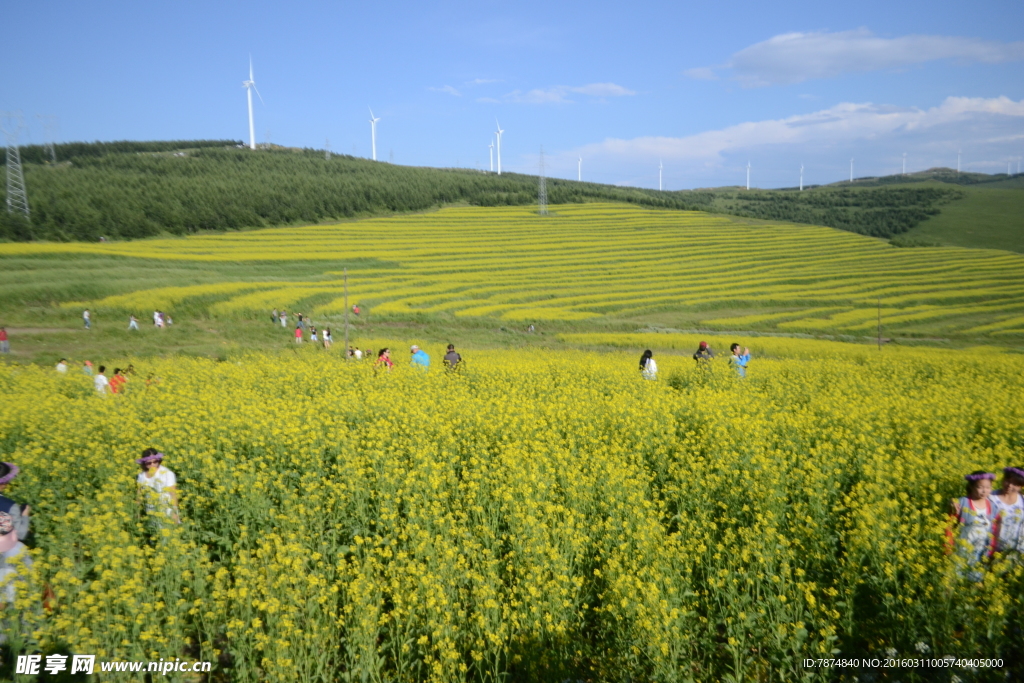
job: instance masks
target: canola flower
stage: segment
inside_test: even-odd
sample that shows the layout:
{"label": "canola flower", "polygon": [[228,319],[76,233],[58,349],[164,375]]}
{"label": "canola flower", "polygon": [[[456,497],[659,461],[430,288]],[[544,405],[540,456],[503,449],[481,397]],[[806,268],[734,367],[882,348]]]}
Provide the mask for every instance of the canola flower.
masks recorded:
{"label": "canola flower", "polygon": [[[4,616],[8,635],[40,649],[60,646],[110,659],[155,659],[179,656],[216,661],[217,675],[231,681],[591,681],[830,680],[835,672],[803,668],[803,658],[921,652],[1014,660],[1024,611],[1024,564],[1000,557],[985,566],[981,582],[966,581],[956,555],[944,553],[945,503],[961,491],[963,473],[1021,462],[1024,444],[1024,358],[919,350],[861,356],[836,343],[834,353],[801,359],[756,357],[744,382],[713,363],[709,371],[656,345],[662,381],[641,381],[633,354],[472,352],[461,372],[418,372],[401,361],[390,374],[308,348],[282,355],[250,355],[229,361],[132,359],[162,381],[115,396],[97,397],[85,378],[36,367],[0,367],[0,455],[23,468],[9,495],[33,503],[33,585]],[[150,531],[136,498],[134,458],[149,445],[160,449],[177,475],[182,523]],[[923,680],[927,672],[902,671],[903,680]]]}
{"label": "canola flower", "polygon": [[[0,255],[79,253],[190,261],[308,261],[312,279],[274,282],[234,282],[142,290],[89,302],[64,302],[70,308],[89,306],[98,311],[174,310],[183,303],[216,316],[262,317],[273,308],[299,309],[323,316],[344,312],[342,274],[318,263],[341,261],[365,264],[350,270],[350,294],[380,316],[450,313],[458,317],[491,317],[515,323],[534,321],[579,321],[688,309],[705,311],[754,309],[745,315],[711,317],[707,324],[723,329],[760,329],[795,332],[869,333],[875,329],[879,298],[887,331],[969,334],[1003,339],[1024,334],[1024,256],[1000,251],[953,248],[899,249],[872,238],[823,227],[803,225],[751,224],[698,212],[662,211],[623,204],[599,203],[552,207],[553,215],[539,217],[528,207],[485,208],[457,207],[426,214],[370,219],[356,223],[280,228],[247,232],[118,243],[1,244]],[[442,233],[459,236],[442,244],[430,241]]]}

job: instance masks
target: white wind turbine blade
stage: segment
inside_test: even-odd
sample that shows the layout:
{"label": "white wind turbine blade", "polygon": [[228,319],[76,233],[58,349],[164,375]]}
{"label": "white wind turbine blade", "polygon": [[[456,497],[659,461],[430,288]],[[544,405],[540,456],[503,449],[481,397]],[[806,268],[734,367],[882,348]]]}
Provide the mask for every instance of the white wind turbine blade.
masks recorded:
{"label": "white wind turbine blade", "polygon": [[252,87],[253,89],[257,94],[262,104],[265,106],[265,102],[263,101],[261,96],[257,88],[256,87],[254,82],[252,82]]}

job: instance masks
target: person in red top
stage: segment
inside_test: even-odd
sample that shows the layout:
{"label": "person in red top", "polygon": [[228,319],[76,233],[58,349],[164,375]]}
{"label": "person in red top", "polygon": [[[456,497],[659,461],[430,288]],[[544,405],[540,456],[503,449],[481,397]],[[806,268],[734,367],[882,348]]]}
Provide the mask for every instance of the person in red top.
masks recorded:
{"label": "person in red top", "polygon": [[122,392],[127,383],[126,377],[122,374],[122,370],[119,368],[115,368],[114,373],[109,382],[109,387],[112,393],[117,394]]}
{"label": "person in red top", "polygon": [[9,353],[9,343],[7,333],[4,327],[0,327],[0,353]]}
{"label": "person in red top", "polygon": [[297,325],[295,329],[294,338],[296,343],[301,343],[303,339],[302,338],[303,333],[301,325]]}
{"label": "person in red top", "polygon": [[393,360],[391,358],[389,348],[383,348],[378,352],[378,356],[374,364],[374,369],[379,372],[381,370],[390,371],[394,364]]}

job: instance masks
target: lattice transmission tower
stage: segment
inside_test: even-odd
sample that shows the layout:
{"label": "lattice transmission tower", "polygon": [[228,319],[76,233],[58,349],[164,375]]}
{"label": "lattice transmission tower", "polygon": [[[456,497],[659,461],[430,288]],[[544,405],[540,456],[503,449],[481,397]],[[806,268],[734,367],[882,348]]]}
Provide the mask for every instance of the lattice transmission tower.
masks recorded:
{"label": "lattice transmission tower", "polygon": [[35,114],[36,118],[40,121],[44,128],[45,134],[44,151],[49,158],[51,163],[55,164],[57,161],[55,147],[55,143],[57,138],[58,120],[56,116],[52,115]]}
{"label": "lattice transmission tower", "polygon": [[540,150],[539,173],[538,208],[539,215],[548,215],[547,204],[547,193],[545,173],[545,165],[543,147]]}
{"label": "lattice transmission tower", "polygon": [[26,193],[18,143],[20,133],[23,128],[22,118],[19,112],[10,113],[4,112],[2,116],[3,120],[2,128],[6,138],[6,205],[8,213],[21,212],[28,220],[30,213]]}

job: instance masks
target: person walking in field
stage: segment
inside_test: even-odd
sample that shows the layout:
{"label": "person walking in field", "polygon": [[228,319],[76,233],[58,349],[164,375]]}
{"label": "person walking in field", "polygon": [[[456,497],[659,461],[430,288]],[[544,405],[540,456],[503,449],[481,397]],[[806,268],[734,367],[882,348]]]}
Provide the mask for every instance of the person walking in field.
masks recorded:
{"label": "person walking in field", "polygon": [[93,375],[93,369],[91,361],[87,360],[83,362],[82,369],[83,373],[87,376],[92,377]]}
{"label": "person walking in field", "polygon": [[128,331],[134,330],[138,331],[139,328],[137,319],[132,313],[129,318],[129,324]]}
{"label": "person walking in field", "polygon": [[359,305],[357,304],[353,304],[352,309],[353,314],[358,317],[360,314],[361,310]]}
{"label": "person walking in field", "polygon": [[101,364],[98,368],[98,373],[94,378],[94,386],[96,391],[101,395],[105,395],[108,393],[109,381],[105,374],[105,366]]}
{"label": "person walking in field", "polygon": [[429,355],[424,352],[419,346],[414,344],[410,348],[412,366],[424,370],[429,369],[430,363]]}
{"label": "person walking in field", "polygon": [[966,496],[952,500],[950,516],[957,531],[955,542],[951,530],[947,530],[947,537],[957,554],[965,560],[967,568],[966,577],[973,581],[982,581],[981,562],[992,555],[996,545],[996,508],[989,498],[992,491],[992,482],[995,478],[994,474],[983,471],[977,471],[965,476],[966,486]]}
{"label": "person walking in field", "polygon": [[85,309],[82,314],[84,325],[85,330],[91,330],[91,315],[89,310]]}
{"label": "person walking in field", "polygon": [[272,310],[271,319],[272,324],[276,324],[278,321],[279,313],[278,315],[278,311],[276,308]]}
{"label": "person walking in field", "polygon": [[294,336],[296,343],[301,344],[303,340],[303,333],[301,325],[297,325],[295,329]]}
{"label": "person walking in field", "polygon": [[10,350],[8,335],[4,327],[0,327],[0,353],[8,354]]}
{"label": "person walking in field", "polygon": [[127,378],[122,373],[121,368],[115,368],[112,376],[109,381],[109,386],[111,393],[115,394],[122,393],[127,383]]}
{"label": "person walking in field", "polygon": [[646,349],[643,353],[639,362],[639,368],[641,372],[641,376],[645,379],[650,380],[656,380],[658,370],[656,362],[653,357],[653,353],[650,349]]}
{"label": "person walking in field", "polygon": [[169,519],[175,524],[180,524],[179,506],[179,498],[175,473],[163,465],[164,454],[153,448],[147,448],[136,461],[142,470],[137,477],[139,497],[143,503],[152,525],[158,530],[163,526],[164,520]]}
{"label": "person walking in field", "polygon": [[28,535],[30,524],[30,506],[19,504],[4,495],[9,484],[19,473],[19,468],[14,463],[2,462],[0,466],[0,587],[0,606],[15,603],[18,590],[24,590],[26,582],[24,576],[31,571],[32,561],[22,541]]}
{"label": "person walking in field", "polygon": [[748,348],[744,348],[742,354],[739,351],[740,345],[734,342],[730,348],[732,354],[729,360],[731,365],[735,370],[740,378],[745,378],[747,367],[749,363],[751,355]]}
{"label": "person walking in field", "polygon": [[995,506],[996,518],[996,550],[1007,554],[1014,553],[1018,560],[1024,555],[1024,495],[1021,490],[1024,486],[1024,467],[1011,467],[1003,468],[1003,476],[1001,488],[990,495],[989,500]]}
{"label": "person walking in field", "polygon": [[711,360],[715,357],[712,349],[711,349],[706,341],[701,341],[696,352],[693,354],[693,358],[696,362],[698,366],[708,366]]}
{"label": "person walking in field", "polygon": [[325,328],[323,335],[323,342],[324,348],[329,350],[331,348],[333,341],[330,328]]}
{"label": "person walking in field", "polygon": [[394,364],[389,348],[383,348],[379,350],[377,358],[374,362],[374,369],[377,371],[384,370],[390,372]]}
{"label": "person walking in field", "polygon": [[462,358],[460,354],[456,352],[454,344],[450,343],[447,346],[447,351],[443,359],[443,362],[446,369],[454,371],[459,369],[462,362]]}
{"label": "person walking in field", "polygon": [[287,316],[286,312],[282,309],[279,316],[280,323],[282,328],[286,328],[287,322]]}

